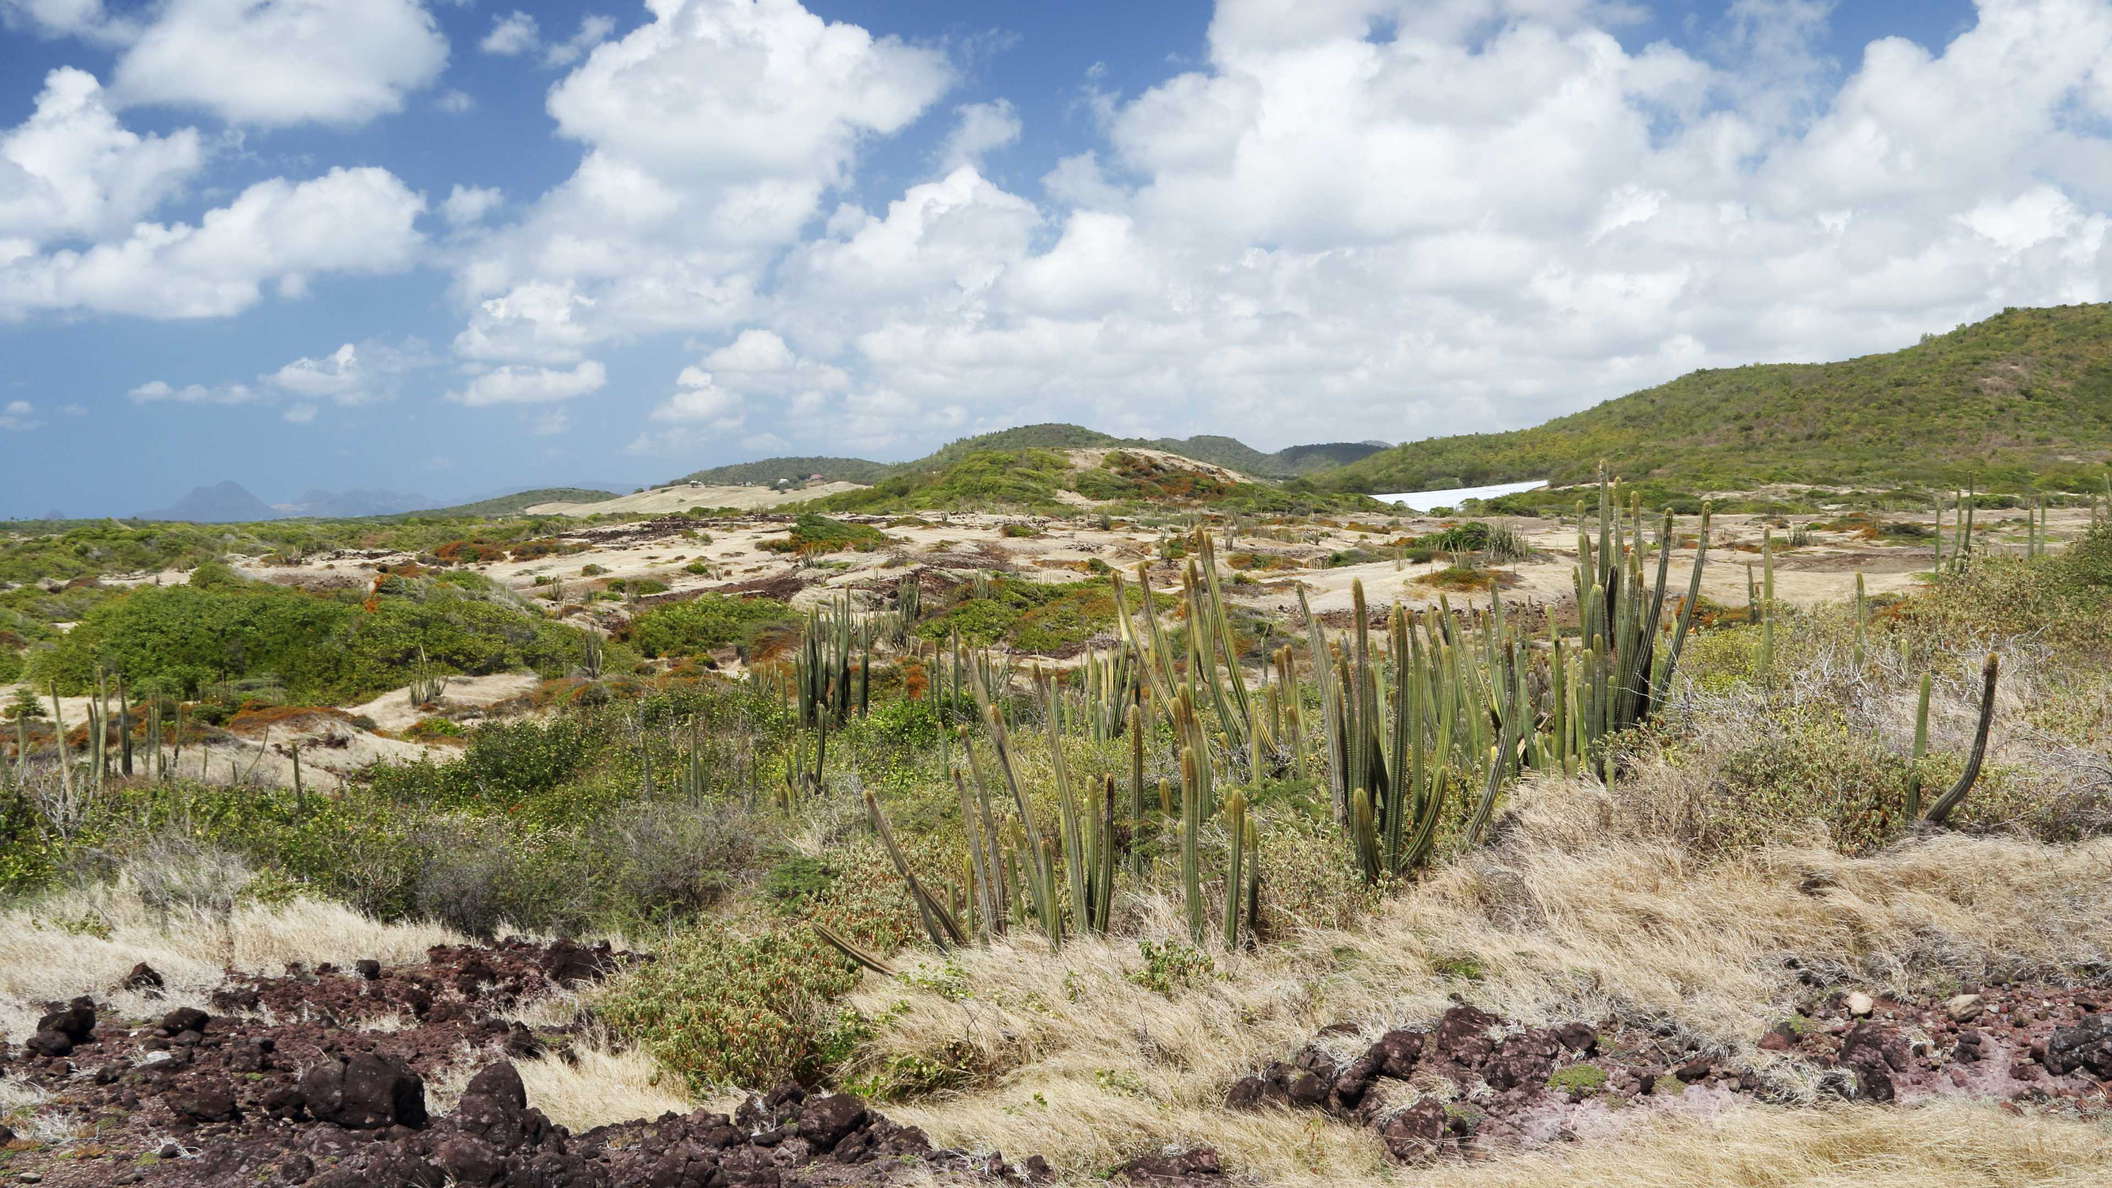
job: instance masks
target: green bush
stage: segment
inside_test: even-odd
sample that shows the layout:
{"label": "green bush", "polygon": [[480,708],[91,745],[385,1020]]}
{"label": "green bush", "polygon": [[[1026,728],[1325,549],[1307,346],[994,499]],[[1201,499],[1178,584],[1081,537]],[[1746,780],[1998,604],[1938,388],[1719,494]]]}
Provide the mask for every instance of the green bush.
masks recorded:
{"label": "green bush", "polygon": [[785,539],[762,541],[760,547],[770,551],[794,553],[805,556],[851,551],[875,551],[888,547],[890,539],[870,525],[849,523],[814,513],[801,513]]}
{"label": "green bush", "polygon": [[[747,937],[704,928],[679,936],[650,963],[634,967],[614,981],[596,1003],[601,1018],[617,1033],[638,1042],[699,1093],[730,1086],[760,1088],[793,1078],[811,1083],[848,1058],[867,1030],[862,1020],[830,1004],[858,981],[857,968],[800,921]],[[845,852],[838,876],[817,887],[801,872],[801,920],[818,920],[870,951],[889,953],[915,932],[905,895],[886,858],[868,845]]]}
{"label": "green bush", "polygon": [[79,693],[92,687],[98,664],[137,683],[159,682],[192,696],[208,682],[255,675],[278,675],[289,685],[319,683],[316,668],[338,664],[337,645],[349,632],[359,609],[353,604],[272,586],[229,580],[224,570],[201,566],[189,586],[143,587],[98,605],[80,624],[37,657],[32,669],[39,684],[55,680],[64,692]]}
{"label": "green bush", "polygon": [[730,645],[748,646],[765,629],[797,625],[798,616],[789,605],[772,599],[707,593],[693,599],[652,607],[631,620],[626,639],[644,655],[651,657],[699,654]]}
{"label": "green bush", "polygon": [[360,700],[398,685],[428,666],[475,675],[529,668],[555,676],[582,656],[579,632],[518,607],[471,574],[475,590],[447,582],[392,577],[368,611],[348,594],[318,594],[240,579],[220,565],[199,566],[188,585],[138,588],[103,600],[72,630],[36,656],[31,672],[39,682],[56,681],[64,692],[79,693],[92,687],[97,667],[124,675],[135,687],[156,686],[194,696],[209,684],[263,680],[276,683],[297,701]]}

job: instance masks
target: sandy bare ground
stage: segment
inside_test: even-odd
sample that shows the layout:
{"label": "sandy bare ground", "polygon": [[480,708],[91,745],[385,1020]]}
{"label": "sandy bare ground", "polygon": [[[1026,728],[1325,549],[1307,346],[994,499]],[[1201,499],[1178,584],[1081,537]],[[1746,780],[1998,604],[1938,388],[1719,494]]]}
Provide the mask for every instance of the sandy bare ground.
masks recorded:
{"label": "sandy bare ground", "polygon": [[[1139,561],[1149,562],[1155,588],[1178,588],[1182,565],[1161,560],[1164,544],[1188,530],[1185,517],[1167,516],[1096,527],[1096,515],[1067,518],[966,513],[853,518],[880,529],[888,543],[871,551],[803,558],[766,549],[790,529],[783,516],[702,520],[683,525],[598,525],[563,534],[582,551],[520,562],[499,560],[472,567],[535,605],[564,610],[571,621],[612,625],[634,608],[592,597],[615,582],[652,581],[666,586],[662,599],[718,591],[746,593],[762,588],[801,607],[830,599],[844,589],[870,591],[861,604],[877,605],[903,572],[931,568],[957,576],[1002,570],[1020,579],[1052,583],[1080,580],[1104,565],[1132,574]],[[1436,607],[1442,591],[1425,580],[1444,564],[1396,561],[1394,542],[1458,523],[1456,517],[1386,516],[1353,519],[1318,519],[1240,528],[1228,543],[1214,530],[1228,594],[1263,611],[1292,612],[1300,584],[1317,612],[1348,610],[1352,581],[1362,581],[1372,606]],[[1813,531],[1810,544],[1790,548],[1778,527],[1775,582],[1778,601],[1800,607],[1852,597],[1858,572],[1871,596],[1913,590],[1935,561],[1930,545],[1879,543],[1841,532]],[[1507,604],[1561,604],[1572,598],[1577,528],[1565,520],[1499,520],[1520,531],[1538,552],[1532,560],[1497,564]],[[1749,573],[1759,579],[1763,525],[1757,517],[1725,516],[1713,522],[1703,584],[1705,596],[1731,606],[1745,603]],[[374,568],[415,560],[409,554],[294,567],[239,563],[249,576],[309,587],[350,586],[368,581]],[[1983,549],[2022,552],[2023,530],[1990,514],[1981,520]],[[2057,544],[2082,532],[2088,513],[2075,509],[2054,514],[2050,532]],[[1443,591],[1454,607],[1487,605],[1486,593]],[[1672,579],[1683,589],[1693,551],[1676,549]],[[1675,530],[1691,534],[1696,523],[1682,519]]]}
{"label": "sandy bare ground", "polygon": [[[392,690],[361,704],[338,707],[315,707],[261,724],[238,723],[207,741],[163,749],[173,774],[210,783],[272,784],[292,787],[295,750],[299,752],[304,785],[319,791],[335,790],[348,778],[377,763],[413,762],[425,758],[446,759],[457,751],[455,744],[391,737],[427,718],[474,718],[490,708],[532,692],[541,680],[534,672],[452,677],[438,702],[426,707],[412,705],[408,686]],[[57,705],[70,732],[87,721],[91,697],[61,697]],[[143,744],[135,753],[135,771],[152,772],[152,756]],[[39,700],[48,717],[52,700],[46,695]],[[0,687],[0,695],[12,699],[13,687]],[[114,739],[116,704],[111,702]]]}
{"label": "sandy bare ground", "polygon": [[[992,571],[1036,582],[1069,583],[1114,568],[1133,576],[1143,562],[1155,590],[1178,590],[1185,562],[1164,559],[1195,521],[1178,513],[1114,520],[1103,529],[1096,514],[1062,517],[954,513],[852,518],[880,529],[887,543],[870,551],[803,558],[765,548],[791,528],[787,516],[762,513],[723,519],[584,525],[561,535],[580,552],[470,566],[524,601],[577,625],[612,631],[643,607],[637,600],[599,597],[615,582],[655,581],[667,590],[644,596],[658,602],[712,592],[768,594],[804,608],[850,593],[860,610],[885,608],[901,575],[928,570],[957,580]],[[1459,523],[1459,519],[1403,515],[1268,522],[1212,532],[1228,597],[1294,628],[1300,588],[1318,614],[1348,611],[1353,583],[1362,582],[1371,607],[1486,607],[1484,592],[1444,591],[1425,580],[1445,564],[1397,561],[1395,542]],[[238,779],[288,784],[296,747],[309,785],[325,790],[368,764],[446,756],[452,744],[393,738],[429,715],[468,721],[535,688],[534,673],[452,678],[438,707],[428,711],[411,705],[406,688],[327,713],[274,722],[267,733],[250,728],[185,751],[183,769],[217,781]],[[1844,532],[1816,531],[1799,547],[1777,544],[1776,599],[1794,607],[1851,599],[1859,573],[1872,597],[1912,590],[1923,581],[1935,558],[1928,543],[1884,544]],[[1507,607],[1559,609],[1572,601],[1577,526],[1561,520],[1497,520],[1521,532],[1537,552],[1527,561],[1497,564]],[[1763,524],[1756,516],[1723,516],[1713,522],[1702,588],[1708,599],[1733,607],[1745,605],[1749,581],[1760,577]],[[294,567],[234,559],[235,566],[250,577],[317,589],[363,587],[380,568],[418,559],[405,554],[316,561]],[[2024,534],[2018,513],[1985,513],[1980,519],[1982,549],[2022,553]],[[2055,548],[2087,528],[2087,510],[2068,508],[2050,517]],[[1683,590],[1694,553],[1686,547],[1673,552],[1672,582]],[[59,700],[69,728],[86,721],[87,697]],[[647,495],[679,495],[684,508],[703,501],[686,485]],[[166,573],[139,577],[168,584],[188,575]],[[712,488],[768,497],[763,488]],[[1682,519],[1675,531],[1692,534],[1698,523]]]}
{"label": "sandy bare ground", "polygon": [[485,708],[532,692],[541,680],[535,672],[522,672],[479,676],[456,676],[450,678],[438,702],[430,710],[412,704],[409,686],[392,690],[360,705],[343,707],[348,714],[371,718],[380,730],[401,731],[428,717],[471,708]]}
{"label": "sandy bare ground", "polygon": [[583,503],[555,502],[535,505],[526,509],[527,513],[584,516],[607,514],[673,514],[697,507],[759,510],[820,498],[846,491],[862,489],[859,483],[831,482],[783,490],[760,486],[717,486],[681,484],[648,490],[603,501]]}

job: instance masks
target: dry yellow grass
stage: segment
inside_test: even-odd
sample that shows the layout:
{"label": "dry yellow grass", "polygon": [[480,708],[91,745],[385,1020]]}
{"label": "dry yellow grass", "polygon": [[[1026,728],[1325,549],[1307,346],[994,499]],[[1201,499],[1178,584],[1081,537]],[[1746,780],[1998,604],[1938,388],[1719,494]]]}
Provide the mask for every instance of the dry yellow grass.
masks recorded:
{"label": "dry yellow grass", "polygon": [[[20,1041],[33,1027],[42,1003],[88,993],[132,1015],[158,1014],[176,1005],[204,1005],[204,993],[221,982],[224,970],[278,973],[287,962],[348,964],[367,956],[388,963],[422,960],[428,946],[461,942],[464,938],[437,924],[382,924],[340,905],[300,898],[278,906],[240,905],[222,910],[181,906],[154,911],[131,880],[122,877],[115,883],[66,892],[0,913],[0,1036]],[[167,996],[152,1001],[115,989],[122,978],[140,961],[149,964],[166,979]]]}
{"label": "dry yellow grass", "polygon": [[1422,1188],[1547,1188],[1558,1185],[1620,1185],[1624,1188],[2097,1188],[2112,1178],[2112,1133],[2102,1126],[2044,1118],[2013,1116],[1991,1106],[1950,1103],[1915,1109],[1855,1106],[1792,1110],[1748,1106],[1710,1118],[1666,1119],[1639,1127],[1619,1139],[1497,1159],[1488,1163],[1396,1172],[1390,1182]]}
{"label": "dry yellow grass", "polygon": [[[553,1056],[515,1062],[525,1085],[529,1102],[557,1122],[579,1132],[602,1125],[658,1116],[668,1112],[686,1113],[697,1107],[684,1092],[680,1077],[664,1072],[641,1050],[615,1048],[596,1036],[573,1045],[570,1061]],[[733,1102],[713,1104],[730,1108]]]}
{"label": "dry yellow grass", "polygon": [[[937,1141],[1045,1154],[1071,1175],[1087,1174],[1158,1143],[1211,1143],[1237,1168],[1271,1182],[1369,1180],[1389,1173],[1370,1136],[1315,1116],[1228,1112],[1219,1107],[1228,1082],[1268,1060],[1285,1058],[1324,1025],[1353,1020],[1367,1037],[1388,1026],[1428,1022],[1457,993],[1525,1024],[1610,1017],[1674,1023],[1691,1035],[1780,1075],[1786,1092],[1811,1094],[1779,1060],[1753,1048],[1764,1028],[1788,1015],[1800,991],[1789,956],[1887,990],[2004,972],[2052,976],[2112,955],[2112,839],[2069,846],[1951,835],[1912,841],[1874,858],[1845,858],[1829,851],[1771,848],[1706,863],[1639,828],[1632,807],[1589,783],[1540,783],[1520,791],[1518,816],[1504,844],[1459,860],[1385,905],[1358,930],[1312,929],[1252,955],[1218,955],[1219,976],[1167,997],[1126,979],[1142,965],[1133,942],[1075,941],[1054,954],[1028,940],[956,956],[966,975],[935,987],[869,978],[857,1001],[870,1012],[902,1004],[883,1030],[868,1069],[908,1056],[968,1072],[969,1091],[889,1107],[901,1121],[925,1127]],[[1812,1127],[1817,1151],[1831,1122],[1790,1113]],[[1770,1184],[1832,1181],[1765,1178],[1708,1182]],[[1154,931],[1177,934],[1168,911]],[[1472,970],[1471,984],[1444,971]]]}

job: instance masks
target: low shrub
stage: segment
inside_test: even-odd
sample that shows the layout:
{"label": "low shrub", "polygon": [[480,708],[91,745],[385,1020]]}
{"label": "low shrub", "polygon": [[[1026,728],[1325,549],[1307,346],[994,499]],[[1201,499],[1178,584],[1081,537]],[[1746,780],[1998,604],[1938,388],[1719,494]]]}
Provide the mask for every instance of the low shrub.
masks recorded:
{"label": "low shrub", "polygon": [[892,543],[886,535],[869,525],[845,522],[815,513],[801,513],[785,538],[761,541],[759,547],[769,551],[811,556],[850,551],[869,552],[884,549]]}
{"label": "low shrub", "polygon": [[[727,1087],[765,1087],[790,1079],[811,1083],[849,1058],[869,1029],[860,1017],[830,1005],[858,981],[858,968],[800,921],[742,936],[717,929],[697,929],[678,936],[649,962],[621,974],[596,1001],[600,1017],[618,1034],[643,1045],[659,1063],[700,1093]],[[818,921],[871,952],[889,953],[916,933],[906,898],[888,860],[868,844],[844,852],[838,877],[825,881],[799,876],[802,920]]]}
{"label": "low shrub", "polygon": [[653,607],[632,618],[623,636],[644,656],[657,657],[700,654],[731,645],[745,648],[767,629],[795,627],[799,620],[797,613],[786,603],[766,598],[706,593],[692,599]]}

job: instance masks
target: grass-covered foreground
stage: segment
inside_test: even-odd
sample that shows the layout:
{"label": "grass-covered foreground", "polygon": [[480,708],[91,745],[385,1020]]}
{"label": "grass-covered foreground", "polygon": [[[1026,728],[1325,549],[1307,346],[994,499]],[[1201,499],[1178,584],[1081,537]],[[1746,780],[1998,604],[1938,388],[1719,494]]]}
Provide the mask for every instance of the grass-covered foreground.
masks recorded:
{"label": "grass-covered foreground", "polygon": [[[610,935],[654,955],[551,1015],[590,1012],[604,1096],[632,1103],[803,1079],[851,1088],[945,1145],[1047,1155],[1065,1180],[1092,1180],[1140,1151],[1207,1145],[1259,1182],[1837,1184],[2082,1184],[2107,1155],[2103,1129],[2065,1104],[2014,1115],[1969,1099],[1909,1111],[1839,1104],[1827,1076],[1761,1041],[1828,994],[1942,998],[1979,984],[2100,985],[2112,963],[2112,765],[2112,527],[2048,555],[1955,557],[1911,593],[1797,608],[1765,596],[1729,615],[1687,598],[1687,560],[1659,556],[1698,526],[1625,513],[1616,497],[1587,528],[1569,600],[1471,613],[1363,613],[1265,620],[1226,599],[1238,550],[1204,529],[1141,581],[1128,566],[1047,584],[997,578],[940,599],[905,583],[845,604],[727,595],[637,607],[616,640],[570,625],[465,574],[415,573],[333,594],[254,586],[195,565],[188,581],[107,599],[27,655],[32,673],[64,694],[120,676],[144,695],[93,731],[18,702],[0,792],[0,888],[12,903],[0,952],[0,1033],[17,1040],[33,1000],[102,991],[120,957],[154,960],[185,994],[209,988],[222,962],[178,961],[176,950],[225,944],[228,964],[349,959],[340,932],[375,950],[433,935]],[[1769,1104],[1639,1111],[1556,1157],[1497,1148],[1488,1162],[1408,1168],[1390,1160],[1373,1129],[1324,1113],[1226,1108],[1231,1084],[1314,1040],[1426,1025],[1458,999],[1516,1023],[1649,1029],[1751,1071]],[[470,723],[433,759],[380,766],[329,790],[156,773],[147,723],[202,714],[233,683],[270,679],[287,700],[355,698],[422,670],[544,670],[542,693]],[[530,1090],[584,1112],[596,1091],[552,1074]],[[32,971],[25,936],[96,958]],[[1040,664],[999,648],[1035,631],[1063,639]],[[793,521],[782,539],[827,537],[826,523]],[[728,676],[704,663],[731,648],[743,658]],[[37,1143],[79,1141],[47,1125]]]}

